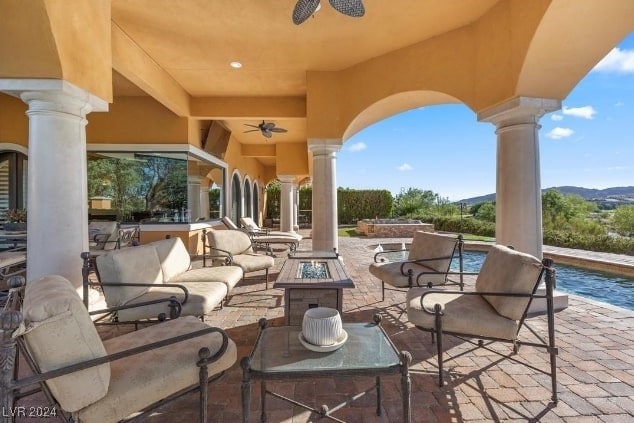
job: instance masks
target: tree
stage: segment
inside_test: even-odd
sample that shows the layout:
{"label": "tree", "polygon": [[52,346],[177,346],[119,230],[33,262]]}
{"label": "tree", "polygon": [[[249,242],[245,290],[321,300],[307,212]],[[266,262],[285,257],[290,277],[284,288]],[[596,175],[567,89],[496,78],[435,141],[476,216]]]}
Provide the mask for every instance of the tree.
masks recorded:
{"label": "tree", "polygon": [[489,222],[495,222],[496,216],[496,205],[492,202],[485,202],[480,205],[477,209],[475,216],[477,218]]}
{"label": "tree", "polygon": [[402,188],[400,193],[395,196],[395,213],[399,216],[407,216],[411,217],[416,214],[421,214],[425,212],[429,213],[434,206],[438,203],[439,196],[430,190],[423,190],[411,187],[406,190]]}
{"label": "tree", "polygon": [[620,235],[629,236],[634,236],[634,205],[623,205],[616,208],[613,219],[613,224],[615,229]]}
{"label": "tree", "polygon": [[563,195],[558,190],[548,190],[542,196],[542,208],[543,228],[546,230],[567,231],[595,235],[600,235],[605,233],[605,228],[596,222],[586,219],[589,213],[594,212],[598,209],[597,205],[576,194]]}

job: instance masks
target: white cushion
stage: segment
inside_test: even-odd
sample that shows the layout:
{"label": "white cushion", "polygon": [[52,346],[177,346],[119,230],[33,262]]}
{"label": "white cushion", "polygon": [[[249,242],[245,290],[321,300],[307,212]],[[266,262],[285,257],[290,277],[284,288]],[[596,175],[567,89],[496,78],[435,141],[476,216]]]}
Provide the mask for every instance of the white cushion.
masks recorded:
{"label": "white cushion", "polygon": [[[156,247],[149,245],[145,245],[113,251],[97,257],[96,265],[101,283],[130,283],[159,284],[163,283],[163,275]],[[119,287],[103,286],[104,296],[109,307],[114,307],[122,305],[148,291],[149,287],[141,287],[133,286]]]}
{"label": "white cushion", "polygon": [[408,259],[412,260],[421,259],[426,259],[444,257],[449,257],[441,259],[425,261],[424,264],[434,270],[442,272],[448,272],[451,261],[451,257],[457,242],[456,237],[429,232],[417,231],[414,236],[409,252]]}
{"label": "white cushion", "polygon": [[[493,245],[487,254],[476,281],[476,292],[491,292],[512,293],[531,294],[537,282],[542,266],[538,259],[528,254],[516,251],[502,245]],[[500,296],[485,296],[486,300],[496,309],[498,313],[510,319],[519,320],[522,316],[528,304],[529,298],[515,298]]]}
{"label": "white cushion", "polygon": [[188,270],[191,266],[191,259],[188,251],[180,237],[173,237],[171,238],[153,242],[148,244],[154,246],[156,248],[163,273],[164,283],[170,283],[174,277]]}
{"label": "white cushion", "polygon": [[[24,334],[26,345],[42,372],[46,372],[107,355],[106,350],[86,309],[75,289],[70,282],[61,276],[52,275],[29,281],[26,286],[25,297],[22,310],[24,318],[24,324],[13,336]],[[46,384],[63,409],[71,412],[82,408],[102,398],[108,391],[110,380],[110,365],[107,363],[67,375],[48,380]]]}
{"label": "white cushion", "polygon": [[[176,392],[199,383],[198,350],[203,347],[209,348],[213,355],[221,345],[221,334],[213,333],[115,361],[111,363],[112,374],[110,388],[106,396],[99,401],[79,411],[76,415],[79,421],[102,423],[116,422]],[[178,335],[197,331],[210,326],[193,317],[182,317],[104,341],[105,349],[110,354],[155,342]],[[229,338],[228,348],[219,360],[208,366],[210,378],[228,369],[236,362],[237,354],[235,343]]]}
{"label": "white cushion", "polygon": [[216,267],[206,267],[197,269],[193,269],[175,276],[169,283],[196,282],[221,282],[225,284],[228,290],[233,289],[238,282],[243,278],[243,270],[237,266],[218,266]]}

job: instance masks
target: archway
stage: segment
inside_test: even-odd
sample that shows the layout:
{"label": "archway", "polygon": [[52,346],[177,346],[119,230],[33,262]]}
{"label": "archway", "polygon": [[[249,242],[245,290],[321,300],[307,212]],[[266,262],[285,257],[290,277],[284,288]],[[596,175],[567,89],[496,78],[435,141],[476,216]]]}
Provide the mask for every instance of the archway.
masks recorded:
{"label": "archway", "polygon": [[231,201],[231,208],[230,215],[235,224],[239,224],[239,219],[242,215],[242,190],[241,185],[240,178],[237,172],[232,176]]}
{"label": "archway", "polygon": [[244,186],[244,198],[245,204],[244,206],[245,210],[244,214],[248,217],[253,217],[252,212],[253,208],[252,205],[251,184],[249,179],[245,177]]}

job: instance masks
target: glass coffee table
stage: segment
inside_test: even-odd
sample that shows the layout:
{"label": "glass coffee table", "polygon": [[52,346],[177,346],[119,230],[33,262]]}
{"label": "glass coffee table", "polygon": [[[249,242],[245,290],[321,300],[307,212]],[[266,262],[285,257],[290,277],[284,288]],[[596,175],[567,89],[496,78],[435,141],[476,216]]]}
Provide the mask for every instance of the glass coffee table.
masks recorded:
{"label": "glass coffee table", "polygon": [[[289,326],[267,327],[266,319],[259,320],[260,332],[250,355],[240,360],[243,369],[242,390],[242,398],[243,422],[248,422],[252,380],[257,379],[261,380],[261,421],[266,423],[266,396],[270,395],[311,411],[336,422],[344,422],[331,414],[371,391],[376,389],[377,403],[376,415],[381,415],[381,376],[392,374],[401,374],[401,390],[403,406],[403,422],[410,423],[410,395],[411,385],[409,373],[411,355],[405,351],[399,352],[380,325],[381,317],[377,313],[373,323],[343,323],[343,329],[349,334],[346,343],[339,349],[328,353],[311,351],[303,346],[299,340],[301,326]],[[325,404],[317,409],[268,390],[265,383],[269,380],[289,380],[331,377],[332,376],[370,376],[376,378],[376,384],[366,391],[329,409]]]}

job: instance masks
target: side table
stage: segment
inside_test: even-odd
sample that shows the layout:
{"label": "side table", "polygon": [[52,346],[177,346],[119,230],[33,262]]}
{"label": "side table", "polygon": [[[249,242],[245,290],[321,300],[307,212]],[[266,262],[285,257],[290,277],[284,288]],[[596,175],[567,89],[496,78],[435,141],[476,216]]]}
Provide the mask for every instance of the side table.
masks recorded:
{"label": "side table", "polygon": [[[391,374],[401,374],[401,389],[403,408],[403,422],[409,423],[411,419],[410,404],[411,383],[409,373],[411,355],[405,351],[399,352],[380,325],[381,317],[377,313],[374,317],[374,323],[344,323],[343,328],[348,334],[348,341],[339,349],[330,353],[316,352],[306,349],[300,342],[298,338],[301,329],[296,326],[267,327],[266,319],[259,319],[260,331],[251,354],[240,361],[243,369],[242,390],[242,399],[243,423],[248,422],[252,380],[257,379],[261,380],[261,422],[267,422],[266,407],[266,397],[270,395],[316,413],[333,421],[345,423],[331,414],[372,390],[376,390],[377,402],[376,414],[381,416],[381,376]],[[335,406],[331,409],[324,405],[317,409],[268,390],[265,383],[270,380],[283,380],[321,378],[332,376],[366,376],[375,377],[376,384],[364,392]]]}

